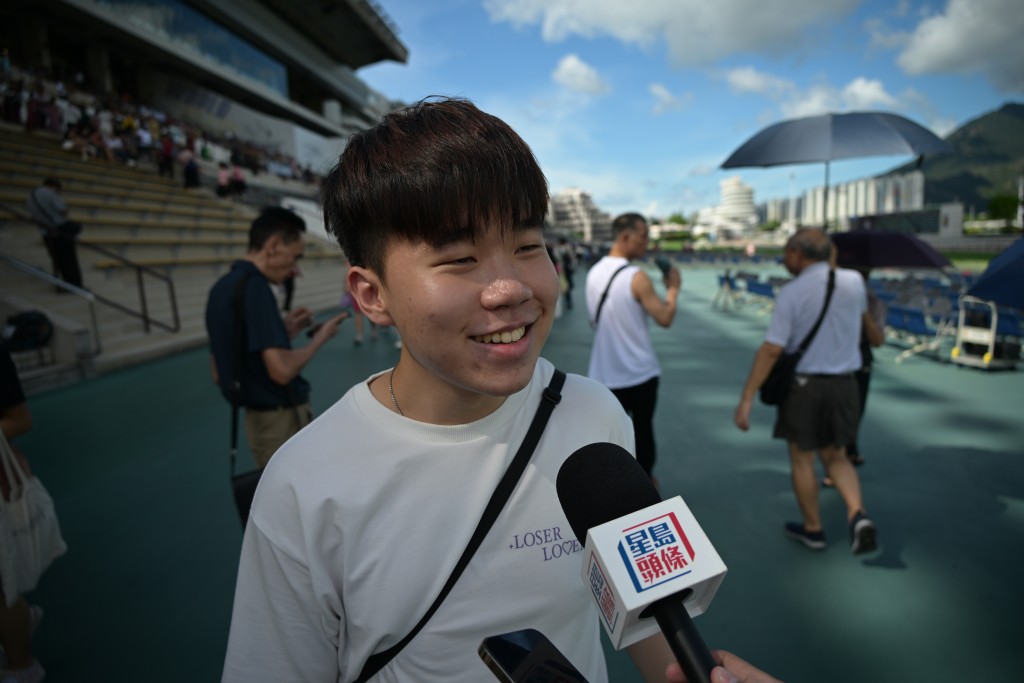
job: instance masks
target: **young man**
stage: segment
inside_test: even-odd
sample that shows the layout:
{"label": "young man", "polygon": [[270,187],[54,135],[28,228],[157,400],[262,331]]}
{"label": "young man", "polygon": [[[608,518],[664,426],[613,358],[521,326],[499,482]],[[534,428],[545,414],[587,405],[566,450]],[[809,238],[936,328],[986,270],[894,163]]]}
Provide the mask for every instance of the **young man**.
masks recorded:
{"label": "young man", "polygon": [[858,392],[855,373],[862,365],[859,347],[862,326],[867,315],[867,299],[863,278],[853,270],[833,269],[829,262],[832,251],[831,239],[819,229],[803,229],[790,238],[784,249],[784,265],[796,277],[780,289],[765,340],[756,354],[733,419],[738,428],[747,432],[754,398],[783,352],[793,353],[813,327],[824,306],[829,279],[834,272],[834,291],[818,332],[797,364],[795,380],[778,409],[773,437],[787,441],[793,488],[803,520],[784,524],[784,534],[812,550],[824,550],[826,545],[818,501],[818,484],[814,470],[815,452],[819,454],[829,476],[846,504],[852,552],[859,555],[877,548],[875,524],[868,518],[863,505],[858,474],[846,456],[845,447],[856,434],[859,415]]}
{"label": "young man", "polygon": [[[258,467],[263,468],[281,445],[313,419],[309,400],[310,384],[299,374],[317,352],[336,332],[338,326],[349,314],[344,313],[324,323],[305,346],[293,350],[290,340],[312,323],[312,312],[301,306],[282,317],[270,285],[279,284],[294,274],[304,251],[304,220],[290,211],[280,207],[266,207],[250,227],[248,255],[233,264],[231,270],[211,288],[206,311],[206,325],[210,341],[212,374],[227,399],[233,400],[235,367],[239,368],[240,379],[239,402],[245,409],[245,425],[248,441]],[[245,354],[237,359],[235,332],[238,285],[244,277],[243,305]]]}
{"label": "young man", "polygon": [[656,454],[653,422],[661,370],[650,338],[648,317],[665,329],[671,325],[676,314],[681,278],[679,271],[672,266],[663,276],[667,295],[663,300],[655,290],[652,280],[642,268],[629,262],[646,256],[650,231],[646,221],[640,214],[628,213],[617,217],[612,224],[614,242],[609,253],[589,270],[586,282],[586,298],[591,321],[595,321],[595,334],[587,376],[609,387],[631,417],[636,437],[636,456],[639,463],[651,476]]}
{"label": "young man", "polygon": [[[400,642],[432,604],[464,549],[494,489],[520,445],[555,368],[539,356],[552,325],[559,284],[541,232],[548,201],[546,181],[528,146],[503,122],[462,100],[439,100],[387,115],[377,127],[353,136],[323,187],[325,220],[351,262],[347,284],[363,313],[377,325],[397,327],[404,342],[397,365],[360,383],[279,451],[263,475],[244,538],[224,675],[224,681],[355,681],[369,657]],[[580,555],[554,489],[561,463],[581,446],[601,440],[632,448],[632,430],[614,397],[598,384],[571,374],[529,464],[511,497],[449,596],[412,641],[370,681],[478,682],[492,676],[476,654],[483,637],[532,626],[542,632],[594,683],[607,680],[596,610],[580,578]],[[648,681],[664,681],[672,657],[660,636],[632,648]],[[670,680],[683,680],[673,663]],[[523,543],[526,533],[542,543]]]}

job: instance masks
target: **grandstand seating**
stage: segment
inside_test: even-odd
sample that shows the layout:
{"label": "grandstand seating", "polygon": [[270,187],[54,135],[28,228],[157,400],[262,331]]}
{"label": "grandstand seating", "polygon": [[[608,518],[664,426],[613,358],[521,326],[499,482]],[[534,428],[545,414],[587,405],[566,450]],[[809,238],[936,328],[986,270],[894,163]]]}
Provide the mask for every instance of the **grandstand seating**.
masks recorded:
{"label": "grandstand seating", "polygon": [[[82,161],[49,136],[24,134],[3,128],[0,137],[0,252],[50,273],[50,262],[36,226],[28,219],[25,201],[29,191],[51,174],[61,180],[70,218],[84,224],[79,253],[85,286],[98,295],[138,311],[140,307],[137,270],[89,248],[91,244],[170,276],[182,326],[176,333],[153,328],[147,333],[139,320],[110,307],[97,308],[102,353],[94,359],[79,359],[76,373],[101,372],[205,343],[204,309],[208,289],[246,249],[248,227],[257,209],[240,202],[218,198],[206,189],[185,190],[180,183],[158,177],[154,168],[132,168],[100,161]],[[78,335],[91,326],[88,305],[78,296],[56,295],[53,286],[0,264],[0,302],[4,311],[38,308]],[[321,312],[337,306],[343,287],[343,261],[337,246],[311,235],[302,264],[303,276],[298,280],[294,304]],[[149,313],[154,319],[167,321],[172,317],[171,299],[165,288],[150,281],[145,283]],[[23,378],[30,390],[48,385],[41,369],[37,383],[32,375]]]}

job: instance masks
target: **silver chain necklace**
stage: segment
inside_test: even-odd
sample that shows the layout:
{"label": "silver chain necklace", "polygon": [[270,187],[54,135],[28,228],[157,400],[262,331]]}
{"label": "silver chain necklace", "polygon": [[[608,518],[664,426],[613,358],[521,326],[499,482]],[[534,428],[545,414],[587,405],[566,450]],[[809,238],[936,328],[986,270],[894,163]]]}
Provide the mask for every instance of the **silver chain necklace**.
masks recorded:
{"label": "silver chain necklace", "polygon": [[392,369],[389,375],[389,383],[388,385],[390,397],[393,404],[395,410],[399,415],[404,417],[404,414],[399,405],[395,397],[393,389],[393,378],[395,370],[397,367],[397,363]]}

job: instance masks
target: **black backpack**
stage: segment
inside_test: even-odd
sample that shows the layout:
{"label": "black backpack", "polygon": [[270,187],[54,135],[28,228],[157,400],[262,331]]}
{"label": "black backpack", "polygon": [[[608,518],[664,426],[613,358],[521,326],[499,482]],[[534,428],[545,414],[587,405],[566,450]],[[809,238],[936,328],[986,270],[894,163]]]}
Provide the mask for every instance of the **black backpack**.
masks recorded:
{"label": "black backpack", "polygon": [[7,339],[6,344],[9,351],[14,352],[36,350],[47,346],[51,341],[54,330],[53,324],[45,314],[37,310],[30,310],[21,312],[7,318]]}

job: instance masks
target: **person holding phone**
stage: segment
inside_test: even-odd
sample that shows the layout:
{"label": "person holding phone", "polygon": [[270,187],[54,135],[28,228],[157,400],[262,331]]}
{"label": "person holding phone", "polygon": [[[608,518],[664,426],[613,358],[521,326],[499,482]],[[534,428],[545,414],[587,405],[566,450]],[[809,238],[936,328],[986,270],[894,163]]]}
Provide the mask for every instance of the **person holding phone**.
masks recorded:
{"label": "person holding phone", "polygon": [[588,376],[610,388],[631,418],[636,436],[636,458],[652,478],[656,452],[653,422],[661,370],[650,338],[648,318],[665,329],[671,326],[676,315],[681,279],[679,271],[666,260],[660,263],[666,289],[665,299],[656,292],[651,278],[641,267],[630,263],[647,255],[649,229],[646,219],[636,212],[619,215],[612,223],[614,242],[609,253],[589,270],[586,282],[586,300],[595,334],[589,363]]}

